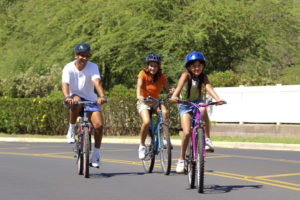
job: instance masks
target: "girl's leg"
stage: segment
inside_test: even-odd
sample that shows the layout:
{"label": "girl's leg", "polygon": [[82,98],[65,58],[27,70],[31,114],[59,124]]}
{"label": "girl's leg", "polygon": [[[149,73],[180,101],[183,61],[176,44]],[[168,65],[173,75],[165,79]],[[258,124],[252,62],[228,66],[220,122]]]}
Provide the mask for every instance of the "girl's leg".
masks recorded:
{"label": "girl's leg", "polygon": [[140,131],[140,144],[141,146],[145,146],[145,140],[148,134],[149,134],[150,118],[150,114],[148,109],[145,109],[140,112],[140,115],[142,119],[142,125]]}
{"label": "girl's leg", "polygon": [[186,113],[181,116],[181,124],[183,131],[182,139],[181,144],[181,149],[180,156],[179,160],[184,160],[185,158],[185,154],[188,143],[188,141],[191,135],[190,130],[190,114],[188,113]]}
{"label": "girl's leg", "polygon": [[181,125],[183,130],[182,141],[181,148],[180,157],[177,164],[176,168],[176,172],[182,174],[180,173],[184,173],[184,168],[185,152],[188,144],[188,140],[189,140],[191,134],[190,133],[190,114],[188,113],[186,113],[181,116]]}
{"label": "girl's leg", "polygon": [[203,116],[202,118],[205,124],[204,131],[205,129],[206,144],[205,148],[207,152],[214,152],[214,147],[210,139],[210,122],[207,112],[206,108],[201,108],[202,116]]}
{"label": "girl's leg", "polygon": [[205,124],[205,134],[206,138],[210,138],[210,121],[207,113],[207,109],[203,107],[201,109],[202,114],[202,118]]}
{"label": "girl's leg", "polygon": [[[163,105],[161,105],[162,115],[164,123],[168,126],[169,126],[168,112],[165,106]],[[156,111],[157,114],[159,112],[159,108],[157,106]]]}

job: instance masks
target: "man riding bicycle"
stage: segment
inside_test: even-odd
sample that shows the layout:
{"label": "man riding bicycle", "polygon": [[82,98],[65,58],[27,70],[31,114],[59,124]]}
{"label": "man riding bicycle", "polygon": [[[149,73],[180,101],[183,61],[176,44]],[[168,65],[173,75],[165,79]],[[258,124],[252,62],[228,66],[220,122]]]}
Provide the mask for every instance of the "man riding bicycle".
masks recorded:
{"label": "man riding bicycle", "polygon": [[[65,98],[65,102],[69,105],[69,129],[67,135],[67,143],[74,143],[75,141],[76,120],[80,113],[82,106],[73,103],[76,101],[85,101],[83,100],[94,101],[98,104],[90,104],[85,108],[89,111],[88,113],[88,117],[94,128],[94,136],[95,142],[94,151],[92,155],[91,161],[91,165],[98,168],[100,164],[100,150],[102,138],[103,130],[103,124],[102,120],[101,111],[98,105],[101,105],[107,101],[104,95],[104,91],[101,83],[101,79],[98,67],[95,63],[88,61],[91,55],[91,49],[89,44],[84,43],[80,43],[75,46],[74,50],[75,56],[75,60],[69,63],[64,67],[62,77],[62,91]],[[95,94],[94,89],[97,91],[99,98],[97,98],[97,94]]]}

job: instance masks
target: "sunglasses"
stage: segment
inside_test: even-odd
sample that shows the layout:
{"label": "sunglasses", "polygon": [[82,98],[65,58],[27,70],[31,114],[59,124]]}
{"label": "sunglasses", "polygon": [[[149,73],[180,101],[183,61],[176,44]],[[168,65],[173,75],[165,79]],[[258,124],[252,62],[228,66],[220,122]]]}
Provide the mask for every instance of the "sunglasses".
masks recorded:
{"label": "sunglasses", "polygon": [[79,56],[85,58],[90,58],[91,56],[91,54],[76,54]]}

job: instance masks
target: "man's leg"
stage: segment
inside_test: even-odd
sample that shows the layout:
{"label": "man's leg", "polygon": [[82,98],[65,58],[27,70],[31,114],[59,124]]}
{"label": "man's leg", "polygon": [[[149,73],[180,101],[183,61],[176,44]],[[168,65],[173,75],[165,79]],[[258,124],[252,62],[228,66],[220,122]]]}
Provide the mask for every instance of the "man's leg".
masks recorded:
{"label": "man's leg", "polygon": [[[77,117],[80,115],[81,107],[80,105],[71,105],[70,109],[69,110],[69,127],[67,135],[67,142],[69,143],[73,143],[75,142],[76,124]],[[75,101],[79,101],[81,100],[80,97],[76,96],[74,96],[73,99]]]}
{"label": "man's leg", "polygon": [[95,143],[94,150],[91,161],[93,167],[97,167],[98,168],[100,164],[100,149],[102,141],[103,131],[103,124],[101,112],[97,111],[93,112],[89,112],[89,117],[92,124],[94,128],[94,135]]}

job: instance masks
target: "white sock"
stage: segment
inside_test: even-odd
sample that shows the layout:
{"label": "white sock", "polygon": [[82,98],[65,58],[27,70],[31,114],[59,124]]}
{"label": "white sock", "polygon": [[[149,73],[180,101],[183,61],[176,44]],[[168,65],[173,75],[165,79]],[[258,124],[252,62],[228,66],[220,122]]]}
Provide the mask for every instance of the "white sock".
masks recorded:
{"label": "white sock", "polygon": [[69,123],[69,127],[73,129],[77,128],[76,127],[76,124],[73,124]]}
{"label": "white sock", "polygon": [[99,155],[100,151],[100,149],[98,148],[94,148],[94,150],[93,154],[95,155]]}

